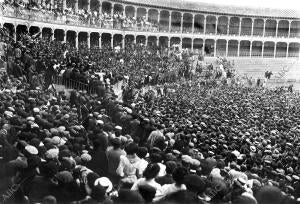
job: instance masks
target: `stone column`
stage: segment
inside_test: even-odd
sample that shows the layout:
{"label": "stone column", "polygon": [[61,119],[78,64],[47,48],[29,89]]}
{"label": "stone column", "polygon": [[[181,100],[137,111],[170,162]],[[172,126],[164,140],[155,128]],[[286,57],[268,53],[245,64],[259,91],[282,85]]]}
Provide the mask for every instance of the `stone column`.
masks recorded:
{"label": "stone column", "polygon": [[98,6],[98,11],[101,16],[102,12],[102,0],[98,0],[98,4],[99,8]]}
{"label": "stone column", "polygon": [[125,36],[122,35],[122,48],[125,49]]}
{"label": "stone column", "polygon": [[79,44],[79,42],[78,38],[79,34],[76,30],[75,37],[75,46],[78,51]]}
{"label": "stone column", "polygon": [[78,13],[78,0],[75,0],[74,3],[74,7],[75,13]]}
{"label": "stone column", "polygon": [[195,27],[194,29],[195,19],[195,14],[193,14],[192,23],[192,33],[194,33]]}
{"label": "stone column", "polygon": [[263,40],[262,45],[262,56],[261,56],[263,59],[264,55],[264,44],[265,42]]}
{"label": "stone column", "polygon": [[227,35],[229,35],[230,21],[231,17],[228,18],[227,31]]}
{"label": "stone column", "polygon": [[170,13],[169,18],[169,32],[173,31],[172,30],[172,26],[171,28],[172,23],[171,25],[172,19],[171,20],[172,16],[172,13]]}
{"label": "stone column", "polygon": [[171,44],[170,40],[171,41],[169,37],[168,40],[168,49],[170,50],[171,45],[170,42]]}
{"label": "stone column", "polygon": [[276,46],[277,48],[277,43],[275,41],[274,48],[274,56],[272,57],[276,58],[276,53],[277,49]]}
{"label": "stone column", "polygon": [[252,23],[251,32],[251,36],[253,36],[254,26],[254,19],[253,18],[251,19]]}
{"label": "stone column", "polygon": [[263,19],[264,21],[263,35],[263,37],[265,37],[265,33],[266,23],[266,19]]}
{"label": "stone column", "polygon": [[66,0],[63,0],[63,4],[62,7],[64,13],[66,11],[64,10],[68,7],[67,6]]}
{"label": "stone column", "polygon": [[192,38],[191,41],[191,50],[194,51],[194,38]]}
{"label": "stone column", "polygon": [[87,11],[90,12],[90,5],[91,1],[89,0],[87,0]]}
{"label": "stone column", "polygon": [[148,36],[145,36],[145,46],[148,46]]}
{"label": "stone column", "polygon": [[183,33],[183,13],[181,13],[181,33]]}
{"label": "stone column", "polygon": [[123,6],[123,14],[121,15],[126,16],[126,6],[125,5],[121,5]]}
{"label": "stone column", "polygon": [[239,26],[239,34],[237,35],[241,36],[241,32],[242,28],[241,30],[242,24],[242,19],[240,17]]}
{"label": "stone column", "polygon": [[159,47],[159,37],[158,35],[156,39],[157,41],[157,47]]}
{"label": "stone column", "polygon": [[250,59],[252,56],[252,41],[250,41]]}
{"label": "stone column", "polygon": [[214,57],[216,57],[217,53],[217,40],[215,38],[214,45]]}
{"label": "stone column", "polygon": [[204,19],[204,34],[206,34],[206,18],[207,16],[205,14]]}
{"label": "stone column", "polygon": [[288,34],[288,38],[290,38],[291,25],[291,21],[289,21],[289,27]]}
{"label": "stone column", "polygon": [[68,42],[67,41],[67,30],[64,30],[64,43]]}
{"label": "stone column", "polygon": [[288,58],[288,53],[289,47],[289,43],[287,43],[286,58]]}
{"label": "stone column", "polygon": [[228,50],[229,42],[230,41],[226,40],[226,51],[225,55],[227,58],[228,54]]}
{"label": "stone column", "polygon": [[53,42],[55,39],[55,31],[52,27],[51,30],[51,34],[52,32],[51,39]]}
{"label": "stone column", "polygon": [[237,55],[239,58],[240,54],[240,41],[238,41],[238,51]]}
{"label": "stone column", "polygon": [[278,26],[279,22],[280,21],[276,20],[276,32],[275,36],[277,37],[278,33]]}
{"label": "stone column", "polygon": [[158,10],[158,26],[160,23],[160,14],[161,10]]}
{"label": "stone column", "polygon": [[182,51],[183,40],[182,36],[180,39],[180,48]]}
{"label": "stone column", "polygon": [[13,37],[15,42],[17,42],[17,25],[14,25],[14,31],[13,35],[15,35]]}
{"label": "stone column", "polygon": [[[149,13],[149,9],[147,8],[146,8],[146,21],[148,21],[149,16],[148,11]],[[137,14],[137,11],[136,12]]]}
{"label": "stone column", "polygon": [[216,16],[216,20],[215,29],[215,35],[217,35],[217,31],[218,23],[218,16]]}
{"label": "stone column", "polygon": [[87,43],[89,50],[91,46],[90,41],[90,32],[87,32]]}
{"label": "stone column", "polygon": [[203,39],[203,44],[202,51],[203,57],[205,54],[205,39]]}
{"label": "stone column", "polygon": [[136,43],[136,35],[134,35],[134,41],[133,41],[135,45]]}
{"label": "stone column", "polygon": [[116,4],[112,3],[111,6],[111,17],[113,17],[114,13],[114,5]]}
{"label": "stone column", "polygon": [[137,19],[137,12],[138,8],[136,7],[134,7],[134,18]]}
{"label": "stone column", "polygon": [[99,40],[98,44],[99,42],[98,46],[101,50],[102,46],[102,33],[99,33]]}
{"label": "stone column", "polygon": [[114,49],[114,34],[111,34],[111,48]]}

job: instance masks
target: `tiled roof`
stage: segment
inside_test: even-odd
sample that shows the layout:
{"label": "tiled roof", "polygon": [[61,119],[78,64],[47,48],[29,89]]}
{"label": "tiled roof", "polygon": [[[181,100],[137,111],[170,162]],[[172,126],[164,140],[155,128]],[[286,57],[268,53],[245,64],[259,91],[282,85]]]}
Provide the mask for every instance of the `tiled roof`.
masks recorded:
{"label": "tiled roof", "polygon": [[165,7],[171,9],[176,9],[193,11],[198,12],[216,13],[232,15],[239,15],[267,17],[272,17],[276,18],[280,17],[285,18],[300,18],[300,12],[295,10],[289,10],[265,8],[241,7],[235,6],[221,5],[205,3],[201,2],[177,0],[113,0],[115,1],[127,3],[141,4],[150,6],[161,7]]}

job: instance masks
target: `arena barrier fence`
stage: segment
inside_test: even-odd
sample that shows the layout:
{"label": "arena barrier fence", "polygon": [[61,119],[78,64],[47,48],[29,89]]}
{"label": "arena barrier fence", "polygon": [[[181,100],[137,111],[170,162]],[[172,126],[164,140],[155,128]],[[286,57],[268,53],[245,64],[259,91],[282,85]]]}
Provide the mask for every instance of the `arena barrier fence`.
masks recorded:
{"label": "arena barrier fence", "polygon": [[96,92],[96,88],[88,84],[87,84],[77,81],[71,79],[67,79],[61,76],[54,76],[53,79],[53,84],[60,85],[62,85],[66,87],[66,89],[72,89],[81,91],[85,91],[90,94],[95,94]]}

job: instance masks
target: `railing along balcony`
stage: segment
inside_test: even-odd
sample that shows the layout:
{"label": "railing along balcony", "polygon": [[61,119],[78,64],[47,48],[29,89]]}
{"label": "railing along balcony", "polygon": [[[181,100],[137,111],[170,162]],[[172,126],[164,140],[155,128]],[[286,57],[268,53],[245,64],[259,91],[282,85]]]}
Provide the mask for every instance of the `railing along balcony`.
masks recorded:
{"label": "railing along balcony", "polygon": [[274,31],[272,31],[267,32],[266,30],[265,35],[267,37],[275,37],[276,33],[276,31],[272,32]]}
{"label": "railing along balcony", "polygon": [[202,34],[204,31],[204,29],[202,28],[196,28],[195,26],[194,31],[194,33],[198,34]]}
{"label": "railing along balcony", "polygon": [[260,52],[252,52],[251,55],[251,57],[261,57],[262,53]]}
{"label": "railing along balcony", "polygon": [[159,31],[162,32],[169,32],[169,26],[167,25],[159,25]]}
{"label": "railing along balcony", "polygon": [[179,26],[172,26],[171,28],[171,32],[178,33],[182,32],[181,31],[181,27]]}
{"label": "railing along balcony", "polygon": [[276,58],[285,58],[286,56],[286,52],[277,52],[276,54]]}
{"label": "railing along balcony", "polygon": [[249,29],[242,29],[241,34],[243,36],[251,36],[251,28]]}
{"label": "railing along balcony", "polygon": [[277,36],[278,37],[288,37],[288,32],[284,32],[278,31]]}
{"label": "railing along balcony", "polygon": [[217,50],[216,55],[219,56],[226,56],[226,50]]}
{"label": "railing along balcony", "polygon": [[183,27],[183,33],[192,33],[192,27]]}
{"label": "railing along balcony", "polygon": [[274,52],[265,51],[263,55],[263,57],[265,57],[269,58],[274,57]]}
{"label": "railing along balcony", "polygon": [[255,30],[254,28],[253,32],[253,36],[261,36],[262,38],[263,34],[263,30]]}
{"label": "railing along balcony", "polygon": [[228,51],[228,55],[227,56],[233,57],[237,57],[238,55],[237,56],[237,51]]}
{"label": "railing along balcony", "polygon": [[242,57],[249,57],[250,56],[250,52],[248,51],[240,51],[240,52],[239,56]]}
{"label": "railing along balcony", "polygon": [[300,37],[300,32],[292,32],[292,30],[290,33],[290,37],[296,38],[294,37]]}
{"label": "railing along balcony", "polygon": [[[139,23],[135,22],[126,23],[116,22],[112,19],[101,19],[95,16],[86,16],[74,14],[65,14],[48,10],[39,10],[34,8],[28,9],[21,7],[16,7],[12,5],[8,4],[0,4],[0,12],[1,16],[16,18],[33,21],[37,21],[50,23],[57,24],[79,26],[100,28],[111,29],[139,31],[154,32],[168,32],[181,33],[181,26],[172,26],[169,32],[169,25],[156,25],[147,22],[140,26],[139,27]],[[217,32],[218,35],[239,35],[239,26],[230,26],[229,33],[227,34],[227,25],[220,25],[219,28],[224,28]],[[253,36],[263,36],[263,28],[259,28],[253,27]],[[206,30],[206,34],[215,34],[215,30],[214,25],[208,23]],[[299,38],[300,34],[297,29],[292,29],[290,33],[290,38]],[[270,31],[266,27],[265,37],[276,37],[276,31]],[[251,27],[242,29],[241,35],[251,36]],[[192,33],[192,27],[184,26],[182,32],[185,33]],[[204,33],[204,29],[195,27],[193,33],[200,34]],[[288,33],[283,33],[278,31],[278,37],[288,37]]]}

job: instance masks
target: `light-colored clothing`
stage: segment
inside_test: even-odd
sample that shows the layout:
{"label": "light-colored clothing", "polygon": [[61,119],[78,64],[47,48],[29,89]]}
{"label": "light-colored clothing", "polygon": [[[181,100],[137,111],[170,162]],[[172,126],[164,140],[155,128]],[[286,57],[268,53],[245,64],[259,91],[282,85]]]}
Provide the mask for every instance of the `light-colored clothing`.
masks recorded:
{"label": "light-colored clothing", "polygon": [[160,169],[159,174],[158,172],[158,177],[161,177],[166,175],[166,166],[165,165],[161,163],[156,163],[159,165]]}
{"label": "light-colored clothing", "polygon": [[161,189],[157,191],[154,199],[152,200],[154,201],[158,201],[171,194],[182,190],[186,190],[186,186],[183,184],[180,186],[176,186],[174,182],[173,184],[169,184],[163,185]]}
{"label": "light-colored clothing", "polygon": [[147,161],[144,159],[140,159],[138,163],[137,161],[137,166],[138,176],[141,177],[142,176],[144,171],[148,165],[148,161]]}
{"label": "light-colored clothing", "polygon": [[136,156],[132,158],[128,157],[124,155],[121,155],[120,158],[120,162],[116,171],[117,175],[121,176],[119,177],[123,177],[121,180],[126,183],[134,183],[137,179],[136,173],[137,171],[137,166],[140,159],[140,158]]}
{"label": "light-colored clothing", "polygon": [[131,190],[136,191],[134,190],[138,190],[139,186],[145,185],[149,185],[157,190],[156,191],[156,192],[161,190],[161,185],[157,183],[154,179],[148,180],[145,179],[145,178],[141,178],[137,180],[133,185],[131,189]]}

